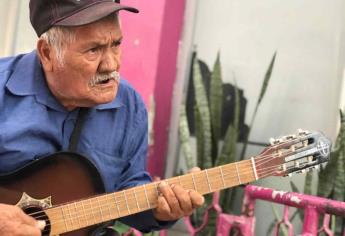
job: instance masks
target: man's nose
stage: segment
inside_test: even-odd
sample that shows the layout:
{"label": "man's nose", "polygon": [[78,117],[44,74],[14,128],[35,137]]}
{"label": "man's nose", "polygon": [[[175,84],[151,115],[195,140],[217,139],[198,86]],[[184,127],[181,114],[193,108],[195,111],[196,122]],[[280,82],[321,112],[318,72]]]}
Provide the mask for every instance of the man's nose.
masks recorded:
{"label": "man's nose", "polygon": [[119,56],[118,56],[112,52],[110,51],[112,50],[107,49],[103,54],[101,61],[99,65],[98,71],[101,73],[109,73],[114,71],[118,71],[120,66],[120,61]]}

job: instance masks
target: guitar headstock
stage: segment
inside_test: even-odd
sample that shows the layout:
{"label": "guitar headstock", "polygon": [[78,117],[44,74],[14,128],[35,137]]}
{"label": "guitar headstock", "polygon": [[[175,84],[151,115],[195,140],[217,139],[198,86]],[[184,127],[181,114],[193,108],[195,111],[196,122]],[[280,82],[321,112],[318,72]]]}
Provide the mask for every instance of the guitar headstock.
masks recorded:
{"label": "guitar headstock", "polygon": [[303,130],[299,130],[297,134],[284,136],[277,139],[271,139],[270,141],[271,145],[266,148],[255,160],[255,164],[260,177],[264,177],[272,175],[284,176],[293,174],[294,173],[302,173],[314,169],[318,169],[321,163],[327,162],[330,157],[331,145],[331,141],[320,132],[311,132]]}

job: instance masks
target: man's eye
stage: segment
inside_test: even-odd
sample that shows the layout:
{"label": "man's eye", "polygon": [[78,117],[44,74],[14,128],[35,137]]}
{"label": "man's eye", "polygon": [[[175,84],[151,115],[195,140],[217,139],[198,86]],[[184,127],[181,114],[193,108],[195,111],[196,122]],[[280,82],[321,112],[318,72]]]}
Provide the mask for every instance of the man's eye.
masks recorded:
{"label": "man's eye", "polygon": [[99,48],[97,47],[93,48],[92,48],[87,51],[90,53],[97,53],[99,50]]}
{"label": "man's eye", "polygon": [[112,47],[116,47],[120,46],[122,42],[120,41],[115,41],[112,43]]}

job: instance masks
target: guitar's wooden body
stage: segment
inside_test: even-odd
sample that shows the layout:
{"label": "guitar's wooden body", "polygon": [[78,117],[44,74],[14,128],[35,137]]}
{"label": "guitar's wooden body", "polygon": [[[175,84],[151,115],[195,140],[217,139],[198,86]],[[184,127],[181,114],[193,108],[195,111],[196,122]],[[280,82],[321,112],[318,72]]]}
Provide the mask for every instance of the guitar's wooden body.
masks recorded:
{"label": "guitar's wooden body", "polygon": [[[38,161],[33,163],[5,176],[0,176],[0,202],[8,204],[15,205],[19,202],[24,191],[31,197],[37,199],[43,199],[51,196],[52,205],[56,205],[84,198],[99,194],[104,193],[104,185],[97,170],[87,159],[72,153],[58,153],[45,157]],[[63,235],[90,235],[94,227],[89,227]]]}

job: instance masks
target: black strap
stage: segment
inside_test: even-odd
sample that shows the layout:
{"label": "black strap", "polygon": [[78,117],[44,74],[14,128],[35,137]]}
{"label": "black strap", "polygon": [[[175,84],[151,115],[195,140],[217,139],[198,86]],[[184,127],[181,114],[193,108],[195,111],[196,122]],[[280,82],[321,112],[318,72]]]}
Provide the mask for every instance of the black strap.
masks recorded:
{"label": "black strap", "polygon": [[80,136],[81,131],[85,120],[86,115],[88,111],[88,108],[82,108],[79,108],[79,110],[75,126],[73,131],[71,135],[69,146],[69,151],[73,152],[77,152],[77,147]]}

